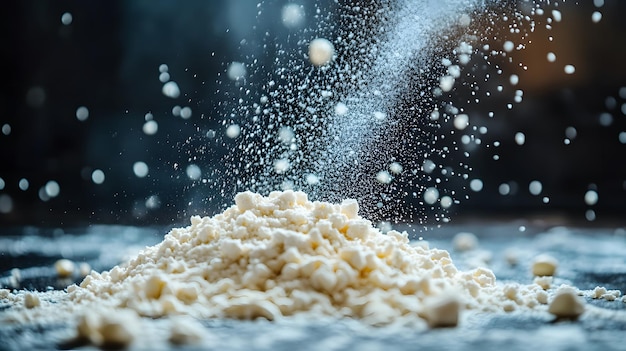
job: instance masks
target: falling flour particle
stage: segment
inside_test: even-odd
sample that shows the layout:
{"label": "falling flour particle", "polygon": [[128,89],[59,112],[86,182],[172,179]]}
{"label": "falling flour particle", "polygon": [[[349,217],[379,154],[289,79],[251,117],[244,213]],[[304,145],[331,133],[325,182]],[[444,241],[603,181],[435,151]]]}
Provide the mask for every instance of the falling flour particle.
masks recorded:
{"label": "falling flour particle", "polygon": [[602,17],[602,13],[598,11],[594,11],[592,14],[591,18],[593,23],[597,23],[601,21]]}
{"label": "falling flour particle", "polygon": [[284,26],[290,29],[296,28],[302,25],[305,19],[305,14],[303,6],[299,4],[294,3],[290,3],[283,6],[281,12],[281,16],[282,22]]}
{"label": "falling flour particle", "polygon": [[459,114],[454,117],[453,123],[455,128],[459,130],[462,130],[469,126],[469,116],[466,114]]}
{"label": "falling flour particle", "polygon": [[347,114],[348,112],[348,108],[344,103],[338,102],[334,109],[336,115],[341,116],[343,116]]}
{"label": "falling flour particle", "polygon": [[377,111],[373,113],[374,118],[379,121],[382,121],[386,119],[387,115],[385,113],[378,111]]}
{"label": "falling flour particle", "polygon": [[138,161],[133,164],[133,172],[137,178],[143,178],[147,176],[149,172],[149,168],[147,164],[146,163],[141,161]]}
{"label": "falling flour particle", "polygon": [[440,205],[444,208],[446,209],[451,207],[454,201],[453,200],[450,196],[442,196],[440,200]]}
{"label": "falling flour particle", "polygon": [[505,41],[503,45],[503,49],[505,52],[509,52],[513,51],[514,47],[514,43],[511,41]]}
{"label": "falling flour particle", "polygon": [[79,121],[83,121],[87,120],[89,116],[89,112],[88,108],[84,106],[81,106],[77,108],[76,113],[76,117]]}
{"label": "falling flour particle", "polygon": [[439,191],[434,187],[430,187],[425,190],[423,195],[424,201],[428,204],[432,205],[432,204],[436,203],[439,198]]}
{"label": "falling flour particle", "polygon": [[451,91],[453,87],[455,82],[455,78],[451,75],[441,76],[439,85],[440,89],[444,92],[449,92]]}
{"label": "falling flour particle", "polygon": [[280,174],[284,173],[288,171],[291,165],[288,159],[280,159],[274,161],[274,171],[279,174]]}
{"label": "falling flour particle", "polygon": [[148,120],[143,124],[142,131],[147,135],[153,135],[157,133],[158,129],[158,124],[156,121],[152,120]]}
{"label": "falling flour particle", "polygon": [[234,61],[228,66],[227,71],[227,75],[230,80],[236,81],[245,78],[247,74],[247,70],[244,64],[243,63]]}
{"label": "falling flour particle", "polygon": [[70,260],[66,259],[60,259],[55,262],[54,267],[59,277],[68,277],[72,275],[73,274],[76,267],[74,262]]}
{"label": "falling flour particle", "polygon": [[241,130],[240,126],[236,124],[233,124],[228,126],[225,133],[227,137],[232,139],[237,138],[240,134]]}
{"label": "falling flour particle", "polygon": [[598,198],[598,193],[594,190],[589,190],[585,193],[584,197],[584,201],[586,205],[592,206],[597,204],[599,197]]}
{"label": "falling flour particle", "polygon": [[334,54],[334,47],[332,43],[328,40],[323,38],[316,38],[310,42],[308,52],[309,59],[312,64],[316,66],[323,66],[331,62],[333,58]]}
{"label": "falling flour particle", "polygon": [[571,74],[575,73],[575,66],[573,65],[565,65],[564,68],[564,72],[567,74]]}
{"label": "falling flour particle", "polygon": [[305,176],[305,180],[307,184],[312,185],[316,185],[320,183],[320,179],[317,175],[313,174],[308,174]]}
{"label": "falling flour particle", "polygon": [[392,180],[392,176],[386,171],[379,171],[376,175],[376,180],[382,184],[389,184]]}
{"label": "falling flour particle", "polygon": [[403,169],[402,165],[400,163],[396,162],[392,162],[389,166],[391,173],[396,174],[396,175],[402,173]]}
{"label": "falling flour particle", "polygon": [[472,179],[470,182],[470,189],[475,192],[480,192],[483,188],[483,184],[482,180],[478,179]]}
{"label": "falling flour particle", "polygon": [[177,83],[173,81],[168,81],[163,85],[162,90],[163,95],[164,95],[171,98],[178,98],[180,95],[180,89]]}
{"label": "falling flour particle", "polygon": [[543,185],[540,181],[534,180],[529,183],[529,191],[531,194],[536,196],[537,195],[541,194],[541,193],[543,189]]}
{"label": "falling flour particle", "polygon": [[73,19],[72,13],[66,12],[62,14],[61,20],[62,24],[66,25],[70,25],[72,23]]}

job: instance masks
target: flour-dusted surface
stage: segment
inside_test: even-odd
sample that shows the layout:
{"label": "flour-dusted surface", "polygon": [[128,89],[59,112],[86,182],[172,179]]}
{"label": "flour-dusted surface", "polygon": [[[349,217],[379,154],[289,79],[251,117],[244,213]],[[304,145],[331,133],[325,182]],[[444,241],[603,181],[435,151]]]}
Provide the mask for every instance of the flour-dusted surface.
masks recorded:
{"label": "flour-dusted surface", "polygon": [[[12,256],[21,252],[30,259],[52,254],[56,241],[59,254],[49,256],[44,267],[38,268],[42,276],[59,276],[53,267],[61,254],[75,262],[85,258],[96,269],[117,254],[124,263],[100,274],[94,273],[81,284],[64,291],[35,292],[0,290],[3,348],[14,350],[32,348],[79,347],[84,343],[73,343],[77,333],[93,345],[105,347],[125,346],[135,349],[169,349],[181,344],[219,349],[303,349],[371,347],[466,349],[524,349],[542,346],[575,349],[601,345],[605,349],[620,349],[619,335],[626,329],[626,305],[618,294],[623,287],[626,267],[622,257],[626,244],[620,230],[576,230],[558,227],[540,231],[527,224],[524,233],[518,230],[519,224],[448,226],[420,234],[429,241],[413,241],[396,231],[384,235],[358,216],[356,203],[349,201],[339,204],[309,202],[303,194],[286,192],[265,197],[247,192],[237,197],[235,206],[213,218],[194,218],[190,227],[174,229],[161,240],[135,228],[116,227],[105,242],[98,241],[109,227],[86,235],[55,234],[35,240],[29,236],[2,239]],[[551,322],[556,318],[547,310],[555,295],[564,285],[575,286],[578,297],[585,303],[584,312],[574,321]],[[547,253],[559,261],[559,268],[555,275],[537,282],[532,273],[533,257]],[[449,255],[455,247],[454,236],[461,232],[473,232],[480,241],[480,246]],[[21,270],[21,286],[43,289],[54,280],[49,278],[38,285],[32,269],[16,264]],[[15,274],[6,267],[0,281],[5,288]],[[136,251],[128,256],[121,250],[131,242]],[[76,249],[69,255],[64,249],[70,241]],[[513,249],[518,260],[512,263],[507,259]],[[39,242],[25,253],[25,242]],[[416,282],[414,292],[407,291],[410,280]],[[140,242],[156,245],[139,250]],[[558,312],[567,316],[570,304]],[[483,262],[484,268],[475,268],[477,262]],[[453,328],[436,328],[454,324]]]}

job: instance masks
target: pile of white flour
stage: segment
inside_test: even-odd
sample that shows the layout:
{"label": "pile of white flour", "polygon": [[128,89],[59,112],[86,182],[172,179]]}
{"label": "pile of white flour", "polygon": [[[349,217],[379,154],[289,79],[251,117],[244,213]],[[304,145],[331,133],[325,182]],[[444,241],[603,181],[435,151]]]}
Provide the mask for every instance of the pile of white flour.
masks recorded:
{"label": "pile of white flour", "polygon": [[534,306],[541,288],[524,290],[513,286],[496,286],[494,273],[482,268],[464,272],[455,267],[447,251],[427,248],[419,242],[411,243],[406,234],[393,231],[384,234],[358,215],[358,204],[351,199],[339,204],[309,201],[303,192],[272,192],[268,197],[249,192],[239,193],[235,199],[236,205],[213,217],[191,217],[191,226],[172,230],[161,243],[145,249],[128,262],[103,273],[91,272],[80,285],[68,287],[69,300],[79,304],[95,303],[132,309],[144,316],[157,317],[174,314],[187,314],[201,318],[221,317],[236,318],[264,317],[271,320],[298,313],[310,312],[358,318],[374,324],[388,323],[405,316],[426,317],[427,300],[447,295],[459,302],[462,308],[488,310],[508,309],[515,305]]}
{"label": "pile of white flour", "polygon": [[[105,316],[124,313],[124,320],[133,320],[129,315],[153,317],[184,315],[202,319],[217,317],[251,319],[259,317],[274,320],[287,316],[302,314],[355,318],[373,325],[412,322],[426,322],[432,326],[456,325],[459,314],[464,309],[487,311],[508,311],[547,303],[547,293],[538,285],[496,284],[496,278],[490,270],[482,268],[459,272],[446,250],[430,249],[422,242],[411,242],[406,234],[391,230],[384,234],[358,215],[358,203],[348,199],[339,204],[309,201],[305,192],[272,192],[266,197],[248,191],[235,196],[235,205],[213,217],[191,217],[191,226],[171,230],[161,243],[145,249],[128,262],[103,273],[91,272],[79,286],[73,285],[51,297],[42,292],[34,303],[23,294],[10,294],[5,290],[4,298],[22,299],[30,301],[4,313],[0,318],[18,323],[62,316],[61,310],[78,321],[78,333],[95,342],[109,338],[107,332],[125,344],[125,335],[119,336],[118,332],[132,333],[132,329]],[[105,317],[88,317],[95,310],[104,310]],[[104,327],[103,323],[111,323],[112,332]]]}
{"label": "pile of white flour", "polygon": [[101,274],[93,273],[85,278],[79,287],[70,287],[68,291],[72,300],[79,302],[92,301],[130,308],[145,316],[156,317],[181,313],[203,318],[219,317],[248,318],[264,317],[271,320],[298,313],[310,312],[363,319],[372,324],[389,323],[406,316],[426,317],[427,299],[451,296],[467,309],[501,309],[504,304],[537,305],[536,293],[522,295],[510,293],[495,285],[495,275],[484,268],[462,273],[455,267],[447,251],[426,248],[411,244],[406,234],[393,231],[383,234],[358,215],[357,201],[347,200],[340,204],[309,201],[303,192],[272,192],[267,198],[247,191],[234,197],[236,205],[212,218],[191,217],[192,226],[172,230],[160,244],[146,249],[128,263]]}

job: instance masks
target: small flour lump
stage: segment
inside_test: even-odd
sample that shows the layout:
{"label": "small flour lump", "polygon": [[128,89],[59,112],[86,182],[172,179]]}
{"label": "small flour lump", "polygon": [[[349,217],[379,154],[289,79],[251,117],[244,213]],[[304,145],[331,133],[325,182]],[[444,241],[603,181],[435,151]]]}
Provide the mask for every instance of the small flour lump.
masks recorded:
{"label": "small flour lump", "polygon": [[575,289],[571,287],[565,286],[558,289],[549,306],[548,311],[558,318],[569,319],[576,319],[585,311],[585,302],[578,295]]}
{"label": "small flour lump", "polygon": [[534,276],[553,276],[557,270],[558,264],[557,259],[547,254],[541,254],[534,258],[531,268],[532,272]]}
{"label": "small flour lump", "polygon": [[[532,307],[538,304],[537,297],[540,286],[510,286],[508,290],[496,285],[494,273],[481,267],[464,273],[456,268],[447,251],[412,245],[407,234],[391,230],[385,235],[358,215],[358,203],[351,199],[338,204],[309,201],[305,192],[273,192],[266,197],[250,192],[239,193],[235,198],[235,205],[213,217],[191,217],[191,227],[172,229],[157,246],[149,247],[125,264],[102,273],[92,272],[80,285],[68,287],[69,298],[76,303],[95,303],[113,308],[130,308],[142,316],[155,317],[183,314],[198,318],[220,317],[250,319],[261,317],[271,320],[300,313],[357,318],[374,325],[385,324],[408,319],[430,321],[431,326],[456,324],[458,310],[467,309],[502,311],[504,306],[515,305]],[[433,297],[455,296],[442,305],[456,308],[433,308]]]}

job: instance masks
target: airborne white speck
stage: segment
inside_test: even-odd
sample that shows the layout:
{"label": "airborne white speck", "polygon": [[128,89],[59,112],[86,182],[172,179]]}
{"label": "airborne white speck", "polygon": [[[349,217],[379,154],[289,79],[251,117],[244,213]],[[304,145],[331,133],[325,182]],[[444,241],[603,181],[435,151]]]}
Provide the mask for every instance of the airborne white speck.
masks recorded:
{"label": "airborne white speck", "polygon": [[180,117],[184,119],[189,119],[192,115],[192,111],[190,107],[182,107],[180,111]]}
{"label": "airborne white speck", "polygon": [[30,185],[29,181],[25,178],[21,178],[18,183],[18,188],[19,186],[20,190],[24,191],[28,190],[28,189]]}
{"label": "airborne white speck", "polygon": [[542,192],[543,188],[543,186],[541,182],[536,180],[529,182],[529,192],[533,195],[538,195]]}
{"label": "airborne white speck", "polygon": [[247,74],[247,70],[244,64],[243,63],[234,61],[228,66],[227,71],[227,75],[230,80],[236,81],[245,78]]}
{"label": "airborne white speck", "polygon": [[59,184],[55,181],[51,180],[47,182],[45,186],[45,190],[46,194],[50,197],[54,197],[58,196],[60,192],[60,188]]}
{"label": "airborne white speck", "polygon": [[503,45],[503,49],[505,52],[509,52],[513,51],[514,47],[514,43],[511,41],[505,41]]}
{"label": "airborne white speck", "polygon": [[470,182],[470,189],[475,192],[480,192],[483,188],[483,184],[482,180],[478,179],[472,179]]}
{"label": "airborne white speck", "polygon": [[432,205],[432,204],[436,203],[439,198],[439,190],[433,187],[429,187],[424,191],[423,195],[424,201],[428,204]]}
{"label": "airborne white speck", "polygon": [[169,81],[163,85],[162,89],[162,93],[166,96],[172,98],[178,98],[180,95],[180,91],[179,87],[177,83],[173,81]]}
{"label": "airborne white speck", "polygon": [[149,120],[145,122],[142,129],[143,129],[143,132],[147,135],[153,135],[157,133],[158,129],[158,124],[156,121],[152,120]]}
{"label": "airborne white speck", "polygon": [[403,169],[402,165],[400,163],[396,162],[392,162],[389,167],[390,171],[394,174],[398,174],[402,173]]}
{"label": "airborne white speck", "polygon": [[598,193],[594,190],[589,190],[585,193],[584,198],[585,204],[589,205],[587,206],[592,206],[596,204],[597,204],[599,197],[598,198]]}
{"label": "airborne white speck", "polygon": [[376,180],[382,184],[389,184],[392,180],[392,178],[388,171],[379,171],[376,175]]}
{"label": "airborne white speck", "polygon": [[81,106],[77,108],[76,113],[76,117],[79,121],[83,121],[87,120],[89,116],[89,112],[88,108],[84,106]]}
{"label": "airborne white speck", "polygon": [[148,174],[149,170],[148,165],[144,162],[140,161],[133,163],[133,173],[134,173],[136,177],[141,178],[146,177]]}
{"label": "airborne white speck", "polygon": [[105,180],[105,175],[103,171],[99,169],[97,169],[92,172],[91,178],[94,184],[102,184]]}
{"label": "airborne white speck", "polygon": [[281,13],[281,17],[283,25],[289,29],[293,29],[301,26],[304,22],[305,18],[305,14],[303,5],[298,4],[294,3],[290,3],[283,6]]}
{"label": "airborne white speck", "polygon": [[337,103],[334,109],[335,114],[339,116],[343,116],[347,114],[348,112],[348,108],[345,103],[340,102],[338,103]]}
{"label": "airborne white speck", "polygon": [[602,17],[602,13],[598,11],[594,11],[591,18],[593,23],[597,23],[601,21]]}
{"label": "airborne white speck", "polygon": [[525,144],[526,138],[525,134],[521,132],[517,132],[515,135],[515,140],[516,144],[520,145],[520,146]]}
{"label": "airborne white speck", "polygon": [[237,138],[240,134],[241,130],[240,126],[236,124],[231,124],[233,125],[229,125],[226,130],[226,136],[232,139]]}
{"label": "airborne white speck", "polygon": [[202,172],[199,166],[195,164],[189,164],[186,169],[186,173],[189,179],[194,180],[198,180],[202,177]]}
{"label": "airborne white speck", "polygon": [[316,38],[310,42],[308,51],[309,61],[315,66],[322,66],[326,65],[332,61],[335,51],[333,44],[329,40],[322,38]]}
{"label": "airborne white speck", "polygon": [[65,12],[61,17],[61,21],[63,25],[67,25],[66,26],[71,24],[73,20],[73,17],[71,13],[67,12]]}
{"label": "airborne white speck", "polygon": [[459,130],[462,130],[469,126],[469,116],[466,114],[460,114],[454,117],[454,127]]}

